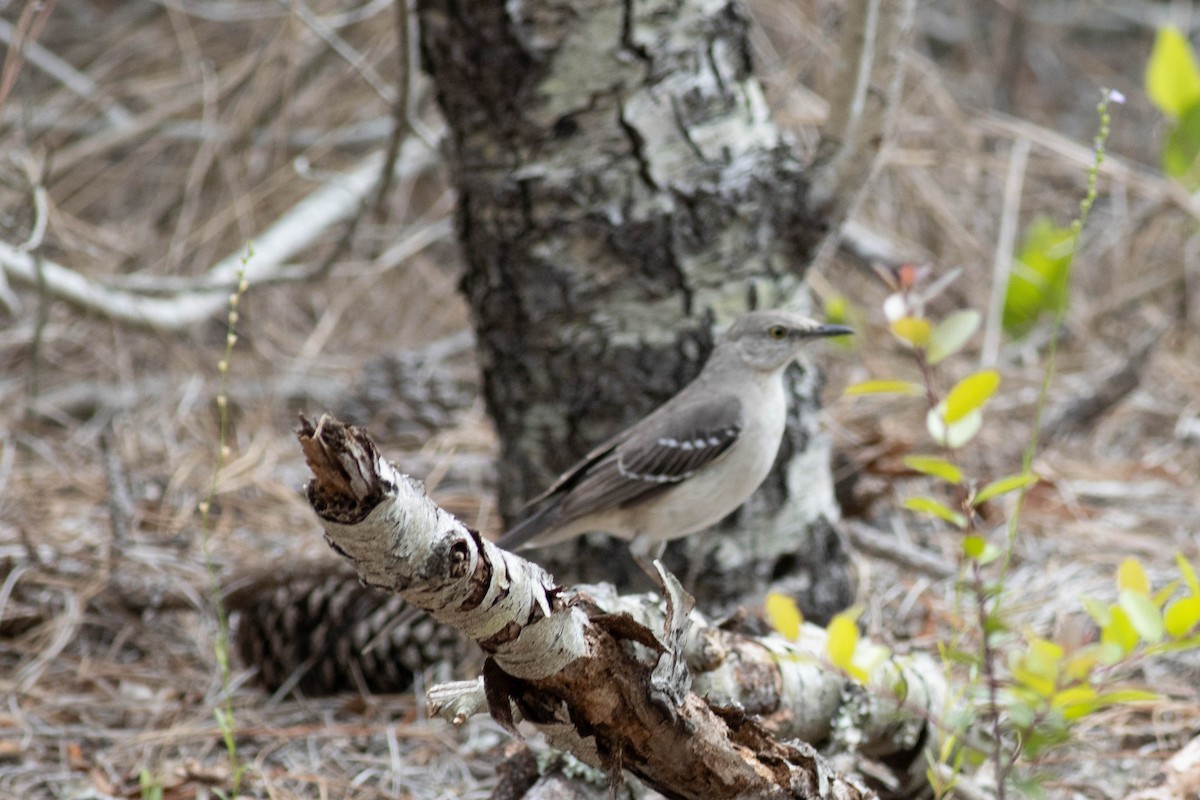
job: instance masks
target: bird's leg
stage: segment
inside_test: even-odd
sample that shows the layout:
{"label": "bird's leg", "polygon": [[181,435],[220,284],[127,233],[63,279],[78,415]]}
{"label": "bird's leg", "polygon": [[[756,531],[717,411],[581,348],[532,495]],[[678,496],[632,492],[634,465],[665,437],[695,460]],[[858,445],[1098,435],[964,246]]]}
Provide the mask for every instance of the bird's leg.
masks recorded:
{"label": "bird's leg", "polygon": [[638,565],[651,579],[653,586],[661,590],[664,588],[660,574],[653,563],[661,559],[666,547],[666,541],[656,541],[640,535],[633,538],[629,546],[630,552],[634,560]]}

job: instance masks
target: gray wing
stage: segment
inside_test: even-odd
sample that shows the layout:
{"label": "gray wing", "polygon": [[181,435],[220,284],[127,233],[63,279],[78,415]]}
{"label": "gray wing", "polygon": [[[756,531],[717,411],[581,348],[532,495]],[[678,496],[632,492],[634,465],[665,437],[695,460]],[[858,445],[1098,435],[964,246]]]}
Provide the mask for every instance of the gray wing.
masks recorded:
{"label": "gray wing", "polygon": [[742,405],[737,398],[729,395],[718,395],[660,410],[611,443],[607,451],[593,452],[591,460],[586,459],[581,468],[565,477],[556,490],[562,493],[558,519],[561,524],[602,510],[636,505],[687,479],[720,458],[736,442],[744,426]]}

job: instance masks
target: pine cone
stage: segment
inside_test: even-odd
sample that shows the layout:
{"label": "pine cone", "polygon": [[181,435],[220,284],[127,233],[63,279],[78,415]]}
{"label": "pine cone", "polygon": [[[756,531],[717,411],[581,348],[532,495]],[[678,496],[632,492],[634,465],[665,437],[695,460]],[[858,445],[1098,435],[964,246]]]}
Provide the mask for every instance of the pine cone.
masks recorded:
{"label": "pine cone", "polygon": [[[457,353],[457,338],[416,351],[406,351],[376,358],[366,366],[357,385],[334,411],[341,419],[354,419],[377,435],[383,435],[400,445],[420,447],[434,434],[459,425],[478,397],[478,379],[472,367],[449,367],[443,360]],[[465,339],[465,352],[470,353],[470,339]]]}
{"label": "pine cone", "polygon": [[409,607],[402,598],[360,585],[348,566],[335,562],[293,569],[286,574],[246,574],[226,588],[226,607],[238,612],[234,640],[238,654],[245,665],[258,667],[260,684],[274,692],[302,670],[294,685],[310,697],[365,690],[375,693],[396,693],[410,689],[414,674],[437,664],[458,666],[477,649],[458,632],[422,614],[393,628],[369,653],[362,653],[368,642]]}

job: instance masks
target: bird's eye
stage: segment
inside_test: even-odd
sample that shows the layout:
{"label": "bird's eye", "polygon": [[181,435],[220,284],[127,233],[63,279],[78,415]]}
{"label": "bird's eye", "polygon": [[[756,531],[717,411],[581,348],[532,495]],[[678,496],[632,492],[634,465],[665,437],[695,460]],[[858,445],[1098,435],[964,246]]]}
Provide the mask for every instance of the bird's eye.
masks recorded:
{"label": "bird's eye", "polygon": [[787,328],[782,325],[774,325],[769,327],[767,332],[770,338],[776,340],[784,340],[787,336]]}

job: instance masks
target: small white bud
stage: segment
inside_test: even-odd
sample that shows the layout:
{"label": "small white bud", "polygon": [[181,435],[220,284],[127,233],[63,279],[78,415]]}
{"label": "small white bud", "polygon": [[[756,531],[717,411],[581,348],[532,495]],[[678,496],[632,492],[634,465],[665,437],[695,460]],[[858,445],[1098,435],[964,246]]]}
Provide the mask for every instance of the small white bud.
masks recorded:
{"label": "small white bud", "polygon": [[909,316],[909,311],[906,297],[900,293],[894,293],[887,298],[883,305],[883,311],[886,319],[890,322],[894,322],[899,319]]}

